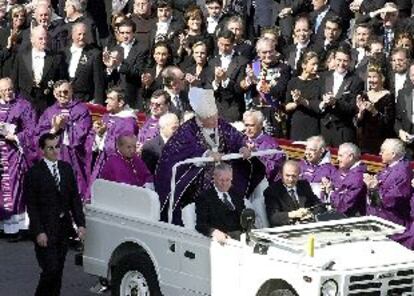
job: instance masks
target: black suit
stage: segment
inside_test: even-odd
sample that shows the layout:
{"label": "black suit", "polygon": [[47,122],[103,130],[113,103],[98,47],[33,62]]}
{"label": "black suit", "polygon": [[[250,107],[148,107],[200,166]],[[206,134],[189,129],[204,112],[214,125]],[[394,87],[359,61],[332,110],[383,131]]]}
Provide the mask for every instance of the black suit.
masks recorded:
{"label": "black suit", "polygon": [[[90,45],[84,48],[80,58],[73,78],[70,78],[73,87],[74,97],[84,102],[94,100],[95,102],[103,105],[105,96],[105,85],[104,66],[102,60],[102,56],[101,51]],[[70,65],[72,54],[70,50],[70,45],[64,51],[67,66]]]}
{"label": "black suit", "polygon": [[[119,68],[120,77],[119,86],[125,90],[126,102],[131,108],[136,108],[138,104],[138,90],[140,86],[141,75],[147,58],[148,58],[148,50],[145,45],[140,43],[135,39],[126,59],[123,60]],[[120,48],[120,45],[116,46]]]}
{"label": "black suit", "polygon": [[329,9],[328,11],[322,19],[318,28],[316,32],[315,31],[317,18],[319,14],[320,13],[316,11],[312,11],[309,15],[310,18],[313,25],[312,26],[312,31],[314,32],[313,39],[316,42],[324,39],[324,30],[327,19],[337,16],[332,9]]}
{"label": "black suit", "polygon": [[12,75],[15,86],[18,91],[29,100],[36,111],[39,115],[49,106],[51,106],[55,101],[53,97],[52,89],[54,82],[58,81],[58,80],[67,78],[67,71],[65,62],[62,56],[46,51],[46,55],[44,59],[44,65],[42,78],[39,84],[35,86],[32,62],[32,49],[30,48],[18,53],[15,64],[15,68]]}
{"label": "black suit", "polygon": [[[49,295],[54,296],[60,294],[61,281],[65,258],[67,250],[67,237],[73,232],[72,225],[72,218],[78,227],[85,227],[85,220],[82,208],[82,204],[77,189],[76,179],[71,166],[67,163],[62,161],[58,161],[58,168],[60,177],[59,188],[56,184],[52,174],[49,169],[45,161],[41,160],[31,167],[25,176],[23,189],[24,197],[27,202],[27,209],[30,220],[30,229],[35,241],[35,248],[36,256],[42,271],[36,293],[37,296]],[[36,238],[40,233],[45,233],[48,239],[47,243],[47,247],[40,247],[36,242]]]}
{"label": "black suit", "polygon": [[414,125],[412,120],[413,110],[413,86],[401,89],[397,98],[396,109],[395,127],[395,131],[398,135],[399,130],[403,130],[411,134],[414,134]]}
{"label": "black suit", "polygon": [[271,227],[285,225],[295,222],[287,216],[289,212],[302,208],[308,208],[320,204],[320,201],[315,194],[314,194],[310,185],[307,180],[298,180],[296,187],[296,193],[298,200],[294,200],[289,194],[281,179],[277,182],[270,184],[268,188],[264,192],[266,209],[268,220]]}
{"label": "black suit", "polygon": [[156,168],[158,161],[161,155],[162,150],[165,145],[163,138],[159,135],[154,138],[145,142],[142,149],[142,159],[145,163],[147,167],[154,176]]}
{"label": "black suit", "polygon": [[213,230],[217,229],[232,236],[232,232],[237,238],[237,232],[241,232],[240,219],[241,213],[245,207],[243,198],[234,193],[231,189],[229,193],[234,208],[234,210],[229,209],[219,197],[217,192],[214,187],[213,187],[201,193],[195,200],[196,210],[196,230],[205,235],[210,236]]}
{"label": "black suit", "polygon": [[[219,115],[226,120],[230,122],[236,121],[241,119],[242,115],[246,108],[244,98],[243,92],[240,87],[240,83],[245,74],[246,65],[249,61],[244,57],[234,54],[228,67],[226,72],[229,82],[226,88],[224,88],[221,83],[218,88],[214,92]],[[214,75],[215,67],[221,67],[221,60],[219,55],[209,61],[210,69],[213,72],[209,75],[214,81]]]}
{"label": "black suit", "polygon": [[[353,119],[357,112],[356,101],[356,96],[363,91],[363,81],[357,76],[350,72],[345,75],[342,84],[341,84],[335,97],[336,101],[335,105],[333,107],[329,106],[322,110],[321,127],[321,131],[328,145],[337,146],[345,142],[355,142],[356,132],[355,127],[353,123]],[[321,92],[322,96],[329,92],[333,92],[334,78],[334,71],[329,71],[324,73],[321,78]]]}

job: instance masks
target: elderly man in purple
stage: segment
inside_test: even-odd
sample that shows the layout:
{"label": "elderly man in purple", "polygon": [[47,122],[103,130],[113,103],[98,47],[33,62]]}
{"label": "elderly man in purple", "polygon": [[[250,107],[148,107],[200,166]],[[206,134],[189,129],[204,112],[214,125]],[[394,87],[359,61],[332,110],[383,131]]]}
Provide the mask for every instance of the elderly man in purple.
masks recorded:
{"label": "elderly man in purple", "polygon": [[143,161],[136,153],[136,145],[137,139],[135,135],[131,134],[122,134],[117,139],[117,152],[108,157],[99,177],[106,180],[123,183],[136,186],[142,186],[153,189],[153,178],[151,174]]}
{"label": "elderly man in purple", "polygon": [[163,90],[156,90],[152,95],[150,101],[150,110],[151,114],[142,127],[139,132],[138,137],[138,145],[141,147],[147,141],[159,135],[159,126],[158,122],[160,117],[168,112],[170,107],[171,101],[170,96],[167,91]]}
{"label": "elderly man in purple", "polygon": [[[248,110],[243,115],[243,121],[245,128],[245,132],[244,132],[247,137],[247,144],[252,151],[264,150],[269,149],[280,149],[276,139],[268,135],[263,132],[264,117],[261,111],[253,110]],[[266,176],[269,182],[276,181],[281,178],[280,173],[281,169],[286,158],[285,153],[281,153],[272,155],[260,157],[260,159],[266,167]]]}
{"label": "elderly man in purple", "polygon": [[371,215],[377,216],[401,225],[406,226],[410,219],[411,180],[413,175],[408,161],[404,159],[405,154],[405,150],[403,142],[397,139],[386,139],[381,147],[381,153],[382,161],[386,166],[377,176],[367,175],[363,178],[368,188],[368,202],[367,213]]}
{"label": "elderly man in purple", "polygon": [[[211,156],[218,162],[223,154],[241,152],[246,159],[250,156],[250,149],[244,146],[245,142],[244,136],[228,123],[218,118],[218,111],[214,99],[213,90],[204,90],[192,87],[189,94],[191,107],[197,115],[183,124],[169,140],[164,147],[156,172],[154,182],[155,188],[160,198],[162,219],[166,221],[171,188],[172,167],[178,162],[192,157]],[[173,223],[182,225],[181,216],[181,209],[195,199],[201,192],[210,186],[212,178],[213,164],[188,164],[180,167],[177,171],[175,191],[173,198]],[[263,164],[258,160],[254,158],[247,160],[240,160],[233,163],[235,187],[243,197],[250,193],[264,177],[265,170]]]}
{"label": "elderly man in purple", "polygon": [[61,80],[55,83],[54,90],[54,95],[56,99],[56,103],[45,110],[38,122],[38,136],[48,132],[59,135],[61,147],[61,159],[71,164],[77,178],[78,188],[83,201],[87,195],[88,186],[91,168],[91,154],[87,148],[87,139],[92,127],[92,119],[85,104],[77,100],[73,99],[73,91],[70,83],[65,80]]}
{"label": "elderly man in purple", "polygon": [[326,201],[330,200],[331,205],[339,212],[349,217],[366,215],[366,187],[363,180],[363,175],[366,170],[366,166],[360,162],[360,151],[358,147],[351,143],[345,143],[339,146],[338,155],[339,168],[332,178],[323,177],[321,181],[321,190],[323,191]]}
{"label": "elderly man in purple", "polygon": [[93,142],[93,151],[98,153],[94,166],[90,180],[90,186],[100,173],[108,157],[112,154],[116,153],[116,138],[122,134],[126,134],[137,135],[138,131],[137,119],[135,113],[125,102],[125,96],[124,91],[119,88],[110,88],[107,92],[106,105],[107,113],[103,116],[102,120],[93,122],[92,136]]}
{"label": "elderly man in purple", "polygon": [[315,195],[322,198],[321,193],[321,183],[323,177],[327,178],[331,178],[336,172],[336,168],[331,164],[331,156],[329,151],[326,146],[323,136],[314,136],[307,139],[305,151],[304,155],[304,159],[300,163],[300,179],[307,180],[310,184]]}
{"label": "elderly man in purple", "polygon": [[33,141],[36,121],[36,114],[30,103],[24,99],[15,95],[12,81],[8,78],[0,79],[0,164],[2,168],[0,179],[0,223],[3,227],[4,233],[11,236],[11,241],[17,241],[19,236],[19,230],[23,229],[27,229],[25,210],[25,203],[22,199],[22,188],[23,176],[32,162],[36,154],[36,146]]}

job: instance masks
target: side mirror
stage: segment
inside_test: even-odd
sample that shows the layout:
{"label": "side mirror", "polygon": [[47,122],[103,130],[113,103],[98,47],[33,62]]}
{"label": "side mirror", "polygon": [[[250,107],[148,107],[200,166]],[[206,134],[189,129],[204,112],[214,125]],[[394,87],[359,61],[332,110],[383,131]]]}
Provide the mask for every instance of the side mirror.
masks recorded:
{"label": "side mirror", "polygon": [[240,223],[242,228],[246,233],[246,239],[248,243],[250,240],[250,232],[255,222],[255,219],[256,215],[254,210],[249,208],[247,208],[243,210],[240,217]]}

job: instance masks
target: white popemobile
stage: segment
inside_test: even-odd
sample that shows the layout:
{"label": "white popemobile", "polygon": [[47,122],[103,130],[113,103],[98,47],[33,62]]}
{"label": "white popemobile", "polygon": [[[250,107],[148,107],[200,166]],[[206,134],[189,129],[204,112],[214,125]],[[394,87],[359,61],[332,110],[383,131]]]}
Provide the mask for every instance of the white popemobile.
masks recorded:
{"label": "white popemobile", "polygon": [[[236,296],[277,296],[281,295],[318,296],[391,296],[414,295],[414,253],[386,237],[404,231],[403,227],[376,217],[363,217],[272,228],[254,229],[243,234],[240,241],[230,239],[223,245],[198,233],[191,227],[182,227],[159,221],[159,202],[157,194],[153,190],[100,180],[94,182],[92,204],[87,206],[86,215],[88,232],[83,255],[84,271],[105,278],[109,281],[113,295],[131,296],[142,295],[186,296],[191,295]],[[252,211],[246,210],[242,216],[242,225],[248,229],[253,221]],[[213,161],[209,158],[197,158],[185,162]],[[226,160],[242,157],[238,155],[225,155]],[[260,151],[253,155],[264,155]],[[264,209],[255,209],[260,213]],[[179,164],[174,167],[174,173]]]}

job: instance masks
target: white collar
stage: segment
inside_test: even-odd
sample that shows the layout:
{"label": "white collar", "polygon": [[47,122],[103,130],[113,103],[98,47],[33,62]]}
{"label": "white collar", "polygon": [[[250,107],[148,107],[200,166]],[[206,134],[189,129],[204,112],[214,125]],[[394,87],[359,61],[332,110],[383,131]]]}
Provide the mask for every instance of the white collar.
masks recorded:
{"label": "white collar", "polygon": [[399,158],[398,160],[394,161],[390,164],[389,163],[388,167],[392,167],[399,163],[400,161],[404,159],[404,157]]}
{"label": "white collar", "polygon": [[45,158],[43,158],[44,162],[45,162],[49,169],[52,169],[54,165],[57,165],[58,163],[58,161],[51,161]]}
{"label": "white collar", "polygon": [[355,168],[361,164],[361,161],[358,161],[352,165],[349,169],[349,171]]}
{"label": "white collar", "polygon": [[32,48],[32,56],[46,57],[44,56],[46,55],[45,51],[39,51],[38,49],[34,48]]}
{"label": "white collar", "polygon": [[310,40],[306,41],[308,42],[301,44],[303,43],[297,43],[296,48],[298,49],[302,49],[307,48],[310,42]]}
{"label": "white collar", "polygon": [[334,77],[339,77],[337,78],[341,77],[344,78],[346,76],[347,72],[346,70],[344,73],[340,73],[335,70],[334,73]]}
{"label": "white collar", "polygon": [[235,51],[233,49],[231,53],[227,55],[219,53],[221,58],[230,58],[234,55]]}
{"label": "white collar", "polygon": [[127,118],[131,117],[136,118],[136,115],[133,109],[131,109],[127,104],[122,110],[117,113],[113,114],[110,115],[122,118]]}

